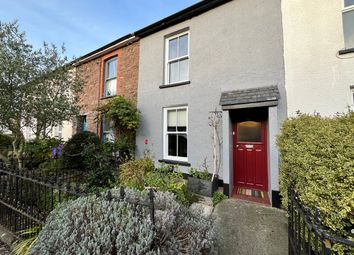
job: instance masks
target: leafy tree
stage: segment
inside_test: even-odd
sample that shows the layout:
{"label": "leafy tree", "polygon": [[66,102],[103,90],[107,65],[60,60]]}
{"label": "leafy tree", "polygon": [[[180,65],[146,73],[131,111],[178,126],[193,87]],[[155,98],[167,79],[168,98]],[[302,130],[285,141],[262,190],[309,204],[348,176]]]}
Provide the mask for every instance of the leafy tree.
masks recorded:
{"label": "leafy tree", "polygon": [[47,137],[50,129],[63,121],[67,121],[78,114],[77,97],[75,96],[81,90],[82,86],[80,75],[75,72],[68,60],[64,55],[65,51],[64,46],[60,50],[54,45],[49,45],[44,43],[42,49],[36,50],[27,42],[25,33],[20,31],[17,22],[7,23],[0,22],[0,126],[1,126],[11,131],[14,138],[12,145],[13,147],[14,156],[18,157],[22,154],[25,142],[23,132],[23,126],[31,127],[37,138],[42,137]]}

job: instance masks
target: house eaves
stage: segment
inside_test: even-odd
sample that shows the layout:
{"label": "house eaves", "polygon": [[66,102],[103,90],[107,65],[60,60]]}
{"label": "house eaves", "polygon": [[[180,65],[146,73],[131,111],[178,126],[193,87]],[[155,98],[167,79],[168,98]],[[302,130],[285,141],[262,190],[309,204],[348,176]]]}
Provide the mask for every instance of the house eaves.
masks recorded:
{"label": "house eaves", "polygon": [[79,66],[91,60],[95,59],[104,55],[112,51],[126,46],[135,42],[139,40],[136,36],[132,34],[128,34],[118,39],[99,48],[89,53],[88,53],[72,62],[74,66]]}
{"label": "house eaves", "polygon": [[140,38],[142,38],[172,26],[199,15],[224,4],[233,0],[203,0],[189,7],[167,17],[137,31],[133,33]]}
{"label": "house eaves", "polygon": [[199,15],[233,0],[202,0],[195,4],[163,19],[134,32],[135,33],[128,34],[99,48],[80,57],[68,64],[77,66],[99,57],[112,51],[116,49],[121,48],[130,44],[142,38],[172,26]]}

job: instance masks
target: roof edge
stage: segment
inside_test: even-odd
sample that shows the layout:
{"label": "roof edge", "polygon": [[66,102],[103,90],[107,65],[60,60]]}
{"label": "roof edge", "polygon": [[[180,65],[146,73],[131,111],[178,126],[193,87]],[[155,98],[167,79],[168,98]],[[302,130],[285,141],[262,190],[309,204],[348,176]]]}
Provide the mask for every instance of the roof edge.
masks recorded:
{"label": "roof edge", "polygon": [[180,11],[158,21],[135,32],[133,33],[140,38],[143,38],[157,32],[192,18],[199,15],[233,0],[202,0],[195,4]]}

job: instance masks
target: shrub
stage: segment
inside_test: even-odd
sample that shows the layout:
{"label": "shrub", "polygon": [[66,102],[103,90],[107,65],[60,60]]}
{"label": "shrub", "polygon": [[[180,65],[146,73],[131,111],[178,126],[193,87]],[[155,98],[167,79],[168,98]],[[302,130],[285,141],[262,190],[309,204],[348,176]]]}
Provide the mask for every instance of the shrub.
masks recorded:
{"label": "shrub", "polygon": [[99,138],[95,133],[87,131],[86,131],[75,134],[67,143],[66,143],[63,149],[64,155],[63,153],[65,163],[68,168],[80,170],[84,170],[85,166],[83,166],[83,151],[85,147],[90,146],[99,147],[101,143],[100,139]]}
{"label": "shrub", "polygon": [[45,139],[36,139],[32,141],[27,142],[25,148],[25,152],[26,158],[30,158],[30,162],[26,163],[27,168],[31,163],[31,167],[37,167],[41,164],[45,162],[50,160],[52,156],[52,149],[56,146],[61,143],[61,141],[57,139],[53,138],[47,138]]}
{"label": "shrub", "polygon": [[149,158],[145,157],[145,158],[129,161],[121,165],[120,169],[119,178],[119,183],[124,186],[132,188],[140,189],[140,190],[144,188],[144,180],[145,174],[154,170],[154,165],[153,161]]}
{"label": "shrub", "polygon": [[[29,254],[100,254],[104,255],[117,254],[125,254],[129,255],[142,254],[216,254],[215,247],[216,237],[211,219],[205,218],[197,211],[191,211],[177,203],[171,193],[155,192],[155,228],[153,228],[148,209],[133,210],[134,206],[124,201],[114,199],[108,202],[105,198],[93,196],[85,197],[65,203],[53,211],[49,216],[43,229],[38,236],[38,240]],[[146,202],[148,195],[146,191],[141,192],[127,189],[126,198]],[[113,197],[119,196],[119,190],[112,190]]]}
{"label": "shrub", "polygon": [[57,158],[59,159],[54,159],[48,160],[42,163],[38,166],[44,173],[48,174],[60,172],[64,167],[64,163],[63,158]]}
{"label": "shrub", "polygon": [[128,100],[121,96],[118,96],[113,99],[107,104],[99,108],[98,111],[114,121],[114,123],[118,130],[122,131],[131,132],[135,132],[139,126],[139,112],[136,107],[134,103]]}
{"label": "shrub", "polygon": [[188,206],[197,200],[196,196],[188,189],[185,181],[183,177],[182,173],[178,172],[178,170],[173,171],[173,166],[167,165],[162,164],[160,167],[153,171],[146,173],[145,178],[145,185],[148,187],[152,187],[160,191],[167,192],[172,192],[176,196],[176,200],[186,206]]}
{"label": "shrub", "polygon": [[119,165],[120,164],[121,164],[133,159],[135,152],[135,145],[128,136],[120,136],[116,141],[108,143],[104,143],[103,145],[103,149],[107,155],[109,155],[117,157]]}
{"label": "shrub", "polygon": [[13,138],[12,136],[6,134],[0,133],[0,149],[6,149],[12,146]]}
{"label": "shrub", "polygon": [[83,164],[85,168],[90,174],[88,180],[88,187],[110,187],[114,182],[113,170],[110,164],[109,160],[107,156],[104,152],[101,147],[96,146],[93,144],[86,146],[83,150],[82,154],[83,160]]}
{"label": "shrub", "polygon": [[281,156],[280,173],[280,189],[285,208],[288,202],[287,191],[288,186],[292,186],[299,195],[304,204],[308,206],[312,211],[317,207],[320,212],[320,216],[323,224],[334,234],[350,238],[350,229],[354,223],[354,151],[354,113],[351,112],[345,115],[339,115],[334,118],[323,118],[317,115],[313,116],[301,114],[297,117],[285,121],[283,125],[277,141]]}
{"label": "shrub", "polygon": [[198,169],[194,168],[190,168],[189,171],[190,176],[200,179],[205,180],[211,180],[210,174],[209,173],[207,169],[205,169],[201,171]]}
{"label": "shrub", "polygon": [[212,201],[214,206],[215,206],[219,203],[228,198],[228,197],[221,192],[217,192],[219,191],[215,192],[214,193],[212,197]]}

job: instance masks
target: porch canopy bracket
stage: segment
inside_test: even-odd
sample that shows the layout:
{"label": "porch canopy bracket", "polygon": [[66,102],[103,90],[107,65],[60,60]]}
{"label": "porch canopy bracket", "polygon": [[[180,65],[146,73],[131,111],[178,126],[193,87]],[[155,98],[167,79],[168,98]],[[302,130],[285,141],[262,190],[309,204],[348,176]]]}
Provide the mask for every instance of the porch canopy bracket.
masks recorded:
{"label": "porch canopy bracket", "polygon": [[266,87],[262,87],[247,89],[238,90],[222,92],[220,100],[220,105],[222,106],[222,110],[240,109],[245,108],[259,107],[263,107],[276,106],[280,97],[280,94],[277,86],[268,86]]}

